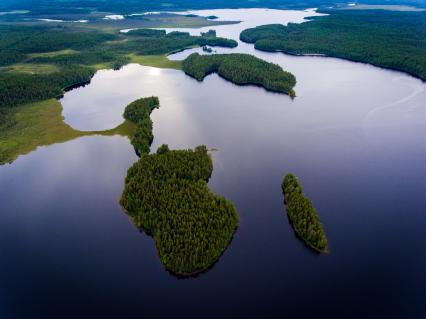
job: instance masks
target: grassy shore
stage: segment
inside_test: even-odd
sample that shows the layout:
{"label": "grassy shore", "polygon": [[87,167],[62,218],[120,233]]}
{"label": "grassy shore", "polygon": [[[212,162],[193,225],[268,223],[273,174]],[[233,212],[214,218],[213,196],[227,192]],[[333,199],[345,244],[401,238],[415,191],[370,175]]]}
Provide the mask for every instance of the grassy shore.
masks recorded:
{"label": "grassy shore", "polygon": [[168,59],[166,55],[149,55],[145,56],[133,54],[130,54],[129,57],[131,62],[133,63],[137,63],[142,65],[155,67],[160,68],[168,68],[172,69],[181,70],[182,68],[182,62],[180,61],[173,61]]}
{"label": "grassy shore", "polygon": [[128,136],[133,135],[135,125],[127,120],[114,129],[102,131],[81,131],[75,130],[63,121],[62,110],[61,104],[55,99],[20,106],[14,109],[13,114],[17,123],[10,128],[0,129],[0,165],[15,160],[18,156],[26,154],[34,150],[38,147],[65,142],[82,136],[97,135],[119,135]]}
{"label": "grassy shore", "polygon": [[8,72],[22,73],[29,74],[43,74],[43,75],[55,73],[60,71],[60,68],[57,66],[52,64],[32,63],[17,63],[19,64],[14,64],[8,67],[7,66]]}

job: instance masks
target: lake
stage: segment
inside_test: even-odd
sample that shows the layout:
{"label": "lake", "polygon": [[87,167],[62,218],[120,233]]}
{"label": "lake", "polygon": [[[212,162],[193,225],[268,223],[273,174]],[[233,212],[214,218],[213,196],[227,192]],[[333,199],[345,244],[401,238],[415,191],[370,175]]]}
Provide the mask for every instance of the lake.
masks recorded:
{"label": "lake", "polygon": [[[109,129],[121,123],[124,107],[136,98],[157,95],[162,106],[153,112],[154,132],[153,152],[164,142],[172,148],[191,148],[201,143],[213,149],[214,170],[209,187],[233,202],[240,216],[240,224],[232,242],[218,262],[207,272],[194,278],[178,279],[164,270],[152,239],[135,228],[118,203],[127,169],[137,158],[127,138],[93,136],[41,148],[0,168],[0,318],[97,316],[118,318],[135,317],[208,317],[305,318],[309,317],[350,318],[425,318],[426,258],[426,164],[426,84],[407,75],[362,64],[322,57],[299,57],[255,51],[252,45],[240,43],[236,49],[214,49],[218,52],[246,52],[278,64],[297,77],[296,98],[268,92],[261,88],[236,86],[213,74],[200,83],[178,71],[129,64],[118,71],[100,70],[89,85],[67,92],[62,100],[65,121],[75,128],[88,130]],[[287,219],[280,186],[283,174],[295,172],[318,211],[330,244],[330,255],[319,255],[308,248],[295,235]],[[223,19],[244,21],[238,24],[190,30],[194,34],[214,28],[218,35],[236,39],[244,28],[271,23],[303,22],[313,11],[286,11],[259,9],[191,11],[204,16],[215,15]],[[172,55],[170,59],[182,59],[199,48]]]}

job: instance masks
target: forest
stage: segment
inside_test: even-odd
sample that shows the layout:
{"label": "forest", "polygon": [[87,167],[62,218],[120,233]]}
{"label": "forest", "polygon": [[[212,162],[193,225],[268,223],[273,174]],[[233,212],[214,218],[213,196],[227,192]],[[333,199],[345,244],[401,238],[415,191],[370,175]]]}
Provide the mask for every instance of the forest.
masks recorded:
{"label": "forest", "polygon": [[212,160],[205,146],[199,146],[194,150],[169,150],[168,146],[164,145],[159,148],[155,154],[149,154],[151,144],[153,139],[150,113],[160,105],[157,97],[150,97],[137,100],[129,104],[126,108],[124,114],[125,119],[135,123],[137,127],[131,141],[140,158],[128,171],[125,181],[125,188],[121,197],[120,203],[138,228],[153,236],[162,262],[170,272],[180,275],[192,275],[208,268],[219,258],[230,242],[237,227],[239,217],[232,203],[210,191],[207,184],[213,169]]}
{"label": "forest", "polygon": [[238,216],[232,203],[220,196],[212,193],[206,184],[213,170],[212,161],[205,146],[200,146],[194,150],[170,150],[164,145],[158,149],[156,154],[143,154],[138,162],[129,169],[125,183],[125,188],[120,203],[132,218],[136,226],[153,236],[162,262],[170,272],[181,275],[192,275],[208,268],[219,258],[230,242],[237,227],[238,221]]}
{"label": "forest", "polygon": [[300,24],[278,25],[265,25],[243,31],[240,36],[241,41],[255,44],[256,49],[267,51],[280,51],[290,54],[300,55],[305,54],[320,54],[359,62],[363,62],[382,67],[405,72],[426,81],[426,12],[402,12],[379,10],[335,10],[333,11],[323,11],[331,15],[320,17],[315,17],[309,22]]}
{"label": "forest", "polygon": [[298,179],[295,175],[290,173],[285,176],[282,183],[282,190],[285,198],[285,202],[289,219],[295,231],[306,243],[310,247],[320,252],[328,252],[327,238],[317,212],[313,205],[303,192],[301,185]]}
{"label": "forest", "polygon": [[184,72],[201,82],[208,74],[215,73],[234,84],[243,85],[254,85],[263,87],[267,90],[287,94],[292,97],[296,97],[293,89],[296,84],[296,78],[290,73],[285,71],[279,66],[275,64],[267,62],[251,55],[245,54],[228,54],[200,55],[197,53],[193,53],[184,60],[182,66]]}
{"label": "forest", "polygon": [[58,97],[62,94],[64,89],[73,85],[90,81],[96,70],[94,68],[76,65],[63,67],[59,72],[55,72],[51,74],[32,74],[9,72],[0,73],[0,108],[9,108],[18,105]]}

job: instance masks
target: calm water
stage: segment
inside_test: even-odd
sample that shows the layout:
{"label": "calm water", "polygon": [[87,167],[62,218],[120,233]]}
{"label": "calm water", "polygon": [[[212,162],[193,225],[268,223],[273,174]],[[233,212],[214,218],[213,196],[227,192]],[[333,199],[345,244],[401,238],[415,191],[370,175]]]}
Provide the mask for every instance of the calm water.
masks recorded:
{"label": "calm water", "polygon": [[[118,71],[99,71],[90,85],[68,92],[62,100],[66,121],[78,129],[106,129],[119,125],[125,104],[139,97],[158,95],[162,106],[153,113],[155,139],[152,150],[165,142],[173,148],[185,148],[203,144],[219,150],[213,153],[214,169],[210,187],[234,202],[241,217],[240,225],[232,243],[218,263],[208,272],[191,279],[177,279],[164,271],[151,238],[139,232],[120,209],[118,202],[126,171],[136,157],[127,139],[120,137],[87,137],[40,149],[0,169],[0,318],[126,317],[167,318],[173,317],[262,318],[425,318],[426,279],[426,195],[426,142],[426,84],[405,75],[360,64],[319,57],[299,57],[255,52],[250,45],[240,45],[234,52],[249,52],[283,66],[297,76],[296,100],[254,87],[237,87],[213,74],[200,83],[177,71],[130,65]],[[290,171],[299,175],[305,190],[318,209],[330,242],[331,255],[323,256],[314,253],[295,237],[285,214],[280,187],[282,175]],[[202,14],[247,21],[238,25],[215,27],[219,35],[233,37],[246,27],[273,22],[300,22],[309,12],[248,10],[212,10]],[[181,59],[189,52],[182,52],[170,58]]]}

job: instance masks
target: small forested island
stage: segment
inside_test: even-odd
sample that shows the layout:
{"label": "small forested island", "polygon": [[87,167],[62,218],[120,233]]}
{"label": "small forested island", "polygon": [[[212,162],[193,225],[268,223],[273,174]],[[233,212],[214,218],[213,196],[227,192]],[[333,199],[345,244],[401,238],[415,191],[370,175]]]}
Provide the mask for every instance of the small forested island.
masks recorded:
{"label": "small forested island", "polygon": [[248,54],[225,54],[201,55],[197,53],[193,53],[184,60],[182,64],[182,68],[184,72],[199,81],[201,81],[208,75],[212,73],[217,73],[218,75],[231,82],[240,85],[254,85],[263,87],[269,91],[287,94],[292,97],[296,97],[293,89],[296,84],[296,80],[293,74],[285,71],[278,65],[270,63]]}
{"label": "small forested island", "polygon": [[326,235],[317,213],[311,202],[302,191],[302,188],[296,176],[292,174],[287,174],[284,178],[282,184],[282,190],[285,198],[285,202],[289,219],[295,231],[300,238],[304,240],[306,244],[315,250],[324,253],[328,252],[328,247]]}
{"label": "small forested island", "polygon": [[155,154],[149,154],[149,150],[152,140],[152,123],[150,116],[151,111],[160,105],[157,97],[138,99],[127,106],[124,113],[126,119],[136,124],[136,133],[131,139],[136,151],[142,157],[128,171],[125,181],[125,188],[121,197],[120,203],[138,228],[151,235],[156,243],[160,258],[166,269],[175,274],[185,276],[193,275],[209,268],[221,255],[231,241],[238,224],[239,217],[233,204],[221,196],[213,194],[209,189],[207,183],[211,175],[213,168],[212,160],[205,146],[200,146],[192,150],[169,150],[168,146],[164,145],[159,148]]}
{"label": "small forested island", "polygon": [[359,62],[363,62],[382,67],[402,71],[426,81],[426,12],[402,12],[379,10],[331,10],[322,12],[330,15],[319,17],[313,17],[312,21],[300,24],[291,23],[287,26],[281,25],[265,25],[243,31],[240,36],[241,40],[248,43],[254,43],[256,49],[274,52],[279,51],[293,55],[320,54]]}

